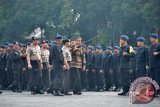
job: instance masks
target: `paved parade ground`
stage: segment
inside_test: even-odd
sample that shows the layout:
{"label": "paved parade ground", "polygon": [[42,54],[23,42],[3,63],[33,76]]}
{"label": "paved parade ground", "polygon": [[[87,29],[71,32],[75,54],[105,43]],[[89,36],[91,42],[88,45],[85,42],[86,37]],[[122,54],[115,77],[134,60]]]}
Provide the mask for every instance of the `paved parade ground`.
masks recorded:
{"label": "paved parade ground", "polygon": [[39,95],[31,95],[30,92],[23,92],[22,94],[18,93],[14,93],[10,91],[4,91],[4,93],[0,95],[0,107],[160,107],[160,98],[153,99],[155,100],[148,104],[134,104],[134,105],[129,103],[129,99],[128,96],[117,96],[117,93],[113,92],[84,92],[83,95],[80,96],[76,95],[60,97],[56,97],[49,94]]}

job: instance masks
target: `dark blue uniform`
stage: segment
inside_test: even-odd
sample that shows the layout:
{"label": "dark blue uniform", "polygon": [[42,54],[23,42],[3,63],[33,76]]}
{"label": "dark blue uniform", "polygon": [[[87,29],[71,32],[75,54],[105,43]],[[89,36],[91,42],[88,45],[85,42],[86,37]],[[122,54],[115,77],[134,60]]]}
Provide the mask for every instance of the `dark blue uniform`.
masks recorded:
{"label": "dark blue uniform", "polygon": [[14,84],[13,82],[14,91],[18,92],[22,92],[22,60],[20,51],[14,49],[11,54],[12,60],[12,66],[13,72]]}
{"label": "dark blue uniform", "polygon": [[112,68],[112,54],[110,53],[106,53],[104,58],[103,61],[103,68],[104,72],[105,84],[105,90],[108,91],[112,86],[112,76],[111,72]]}
{"label": "dark blue uniform", "polygon": [[149,61],[148,57],[149,59],[148,53],[148,49],[147,48],[143,46],[143,47],[137,49],[136,58],[136,77],[138,78],[139,77],[143,77],[147,76],[147,72],[146,67],[147,66],[149,65]]}
{"label": "dark blue uniform", "polygon": [[87,64],[86,65],[87,73],[87,77],[88,79],[87,78],[88,82],[88,90],[94,90],[95,88],[95,72],[94,68],[95,56],[93,53],[88,53],[86,56],[86,60]]}

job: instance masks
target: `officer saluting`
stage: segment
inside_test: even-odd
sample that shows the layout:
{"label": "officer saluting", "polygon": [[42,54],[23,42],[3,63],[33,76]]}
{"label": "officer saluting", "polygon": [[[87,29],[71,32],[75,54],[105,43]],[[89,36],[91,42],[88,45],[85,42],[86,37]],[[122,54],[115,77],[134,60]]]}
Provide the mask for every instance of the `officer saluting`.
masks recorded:
{"label": "officer saluting", "polygon": [[42,67],[41,63],[42,65],[41,52],[39,44],[38,46],[39,42],[38,38],[34,37],[32,37],[32,43],[29,47],[28,46],[26,51],[27,57],[28,68],[32,70],[30,70],[31,74],[30,77],[31,75],[31,94],[41,94],[45,93],[41,90],[41,86],[40,82],[41,84],[42,73],[40,69],[42,68]]}

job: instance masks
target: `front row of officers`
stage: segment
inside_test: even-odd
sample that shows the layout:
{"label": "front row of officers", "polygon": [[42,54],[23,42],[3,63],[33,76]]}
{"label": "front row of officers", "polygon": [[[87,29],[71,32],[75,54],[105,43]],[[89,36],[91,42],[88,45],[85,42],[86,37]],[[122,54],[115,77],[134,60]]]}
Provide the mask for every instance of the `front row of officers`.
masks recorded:
{"label": "front row of officers", "polygon": [[[0,46],[0,82],[1,88],[5,89],[9,89],[15,92],[21,93],[23,89],[24,90],[30,90],[32,94],[44,94],[44,92],[50,93],[55,96],[73,95],[69,92],[73,91],[73,94],[80,95],[82,94],[82,91],[96,91],[100,92],[105,91],[118,91],[122,88],[123,91],[117,95],[128,95],[130,85],[136,78],[149,76],[154,80],[160,85],[160,44],[158,41],[158,34],[150,34],[150,44],[147,48],[145,45],[145,40],[142,36],[137,38],[137,48],[133,48],[127,44],[129,38],[125,35],[120,36],[120,47],[116,46],[113,47],[107,46],[106,51],[103,51],[101,45],[97,44],[95,47],[91,45],[87,47],[81,43],[82,39],[80,36],[70,41],[69,39],[62,39],[62,36],[58,35],[55,37],[55,41],[49,44],[47,41],[42,41],[40,48],[39,43],[38,38],[34,37],[32,38],[32,42],[26,46],[22,45],[15,41],[13,44],[3,45]],[[157,95],[159,95],[159,91],[157,91]]]}

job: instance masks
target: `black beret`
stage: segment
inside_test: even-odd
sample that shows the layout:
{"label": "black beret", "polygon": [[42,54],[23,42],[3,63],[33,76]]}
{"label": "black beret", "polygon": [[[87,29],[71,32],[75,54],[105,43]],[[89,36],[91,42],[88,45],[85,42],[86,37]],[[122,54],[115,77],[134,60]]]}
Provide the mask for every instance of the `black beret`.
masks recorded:
{"label": "black beret", "polygon": [[31,40],[34,41],[34,40],[38,40],[38,38],[36,37],[32,37]]}
{"label": "black beret", "polygon": [[68,42],[70,42],[70,40],[66,38],[64,39],[63,39],[62,43],[64,44]]}
{"label": "black beret", "polygon": [[14,41],[13,44],[14,45],[19,45],[19,42],[18,41]]}

